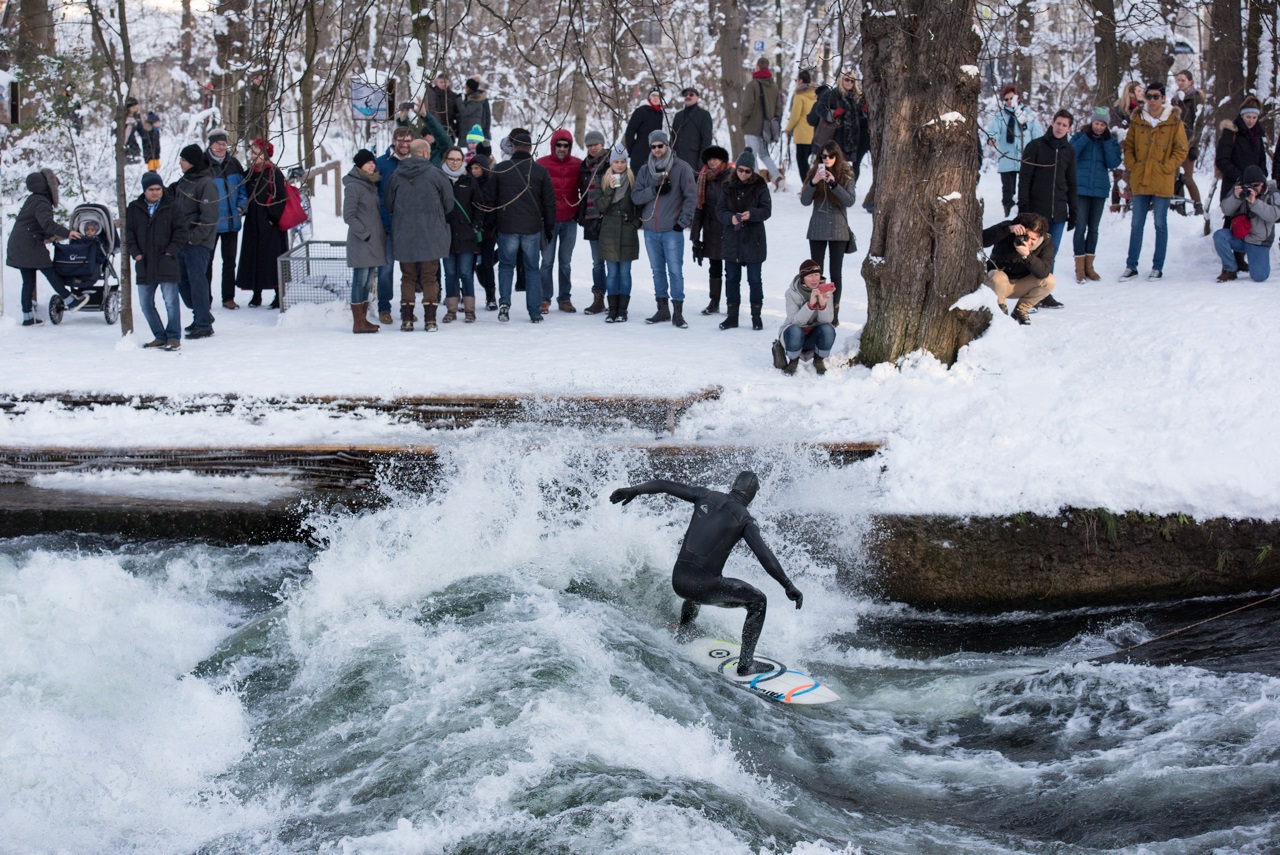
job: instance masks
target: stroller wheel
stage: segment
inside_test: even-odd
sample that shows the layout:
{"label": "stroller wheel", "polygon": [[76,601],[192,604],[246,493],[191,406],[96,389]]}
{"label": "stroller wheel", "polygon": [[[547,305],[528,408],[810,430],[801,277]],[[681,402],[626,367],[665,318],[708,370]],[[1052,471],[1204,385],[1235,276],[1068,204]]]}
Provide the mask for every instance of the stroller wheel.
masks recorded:
{"label": "stroller wheel", "polygon": [[109,325],[113,325],[118,322],[121,312],[121,296],[118,288],[110,290],[108,294],[104,299],[102,307],[105,321]]}
{"label": "stroller wheel", "polygon": [[64,316],[65,304],[60,296],[55,295],[50,298],[48,306],[48,313],[50,322],[55,325],[60,324]]}

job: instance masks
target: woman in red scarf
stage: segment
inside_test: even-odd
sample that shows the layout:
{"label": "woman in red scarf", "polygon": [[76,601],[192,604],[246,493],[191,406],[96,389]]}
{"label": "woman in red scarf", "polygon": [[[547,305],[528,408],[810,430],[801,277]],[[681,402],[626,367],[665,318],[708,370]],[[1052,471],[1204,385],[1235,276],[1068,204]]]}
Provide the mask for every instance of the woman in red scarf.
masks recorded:
{"label": "woman in red scarf", "polygon": [[236,278],[237,288],[253,291],[253,296],[247,305],[254,307],[261,306],[263,290],[278,291],[270,308],[280,308],[277,258],[288,251],[288,235],[277,226],[286,206],[286,187],[283,172],[270,161],[274,153],[274,145],[259,137],[251,143],[249,151],[250,169],[246,182],[248,208],[244,222],[243,246]]}

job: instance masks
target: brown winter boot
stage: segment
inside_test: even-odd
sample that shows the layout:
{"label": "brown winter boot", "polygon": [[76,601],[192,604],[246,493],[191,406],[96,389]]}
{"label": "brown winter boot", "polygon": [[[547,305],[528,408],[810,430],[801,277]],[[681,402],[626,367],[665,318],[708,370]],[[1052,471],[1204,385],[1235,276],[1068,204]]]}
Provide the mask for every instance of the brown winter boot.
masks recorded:
{"label": "brown winter boot", "polygon": [[413,331],[415,323],[414,312],[414,304],[401,303],[401,331]]}
{"label": "brown winter boot", "polygon": [[1086,279],[1086,266],[1085,257],[1078,255],[1074,257],[1075,265],[1075,274],[1077,283],[1083,283]]}
{"label": "brown winter boot", "polygon": [[583,310],[583,314],[592,315],[601,313],[606,311],[605,298],[605,294],[601,292],[592,291],[593,301],[590,306]]}
{"label": "brown winter boot", "polygon": [[445,302],[446,308],[446,312],[442,319],[443,323],[451,323],[456,321],[459,298],[455,297],[446,297]]}
{"label": "brown winter boot", "polygon": [[424,306],[424,331],[430,332],[438,330],[436,319],[438,304],[432,303],[426,303]]}
{"label": "brown winter boot", "polygon": [[1093,268],[1094,255],[1085,255],[1085,272],[1086,278],[1090,281],[1100,281],[1101,277]]}
{"label": "brown winter boot", "polygon": [[379,327],[369,322],[367,318],[367,310],[368,302],[363,303],[352,303],[351,308],[353,320],[353,333],[357,334],[366,333],[375,333],[379,331]]}
{"label": "brown winter boot", "polygon": [[475,306],[475,296],[463,297],[464,323],[473,323],[476,321]]}

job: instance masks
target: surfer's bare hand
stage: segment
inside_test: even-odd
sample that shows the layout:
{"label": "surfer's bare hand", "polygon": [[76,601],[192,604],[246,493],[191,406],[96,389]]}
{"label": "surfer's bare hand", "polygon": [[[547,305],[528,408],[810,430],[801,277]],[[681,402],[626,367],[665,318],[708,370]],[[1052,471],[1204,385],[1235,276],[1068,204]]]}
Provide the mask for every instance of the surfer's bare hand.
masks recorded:
{"label": "surfer's bare hand", "polygon": [[803,594],[798,589],[793,586],[789,586],[785,592],[788,599],[796,603],[796,609],[799,610],[803,604]]}
{"label": "surfer's bare hand", "polygon": [[614,490],[610,496],[610,501],[615,504],[620,503],[624,505],[629,504],[637,495],[633,488],[629,487],[625,487]]}

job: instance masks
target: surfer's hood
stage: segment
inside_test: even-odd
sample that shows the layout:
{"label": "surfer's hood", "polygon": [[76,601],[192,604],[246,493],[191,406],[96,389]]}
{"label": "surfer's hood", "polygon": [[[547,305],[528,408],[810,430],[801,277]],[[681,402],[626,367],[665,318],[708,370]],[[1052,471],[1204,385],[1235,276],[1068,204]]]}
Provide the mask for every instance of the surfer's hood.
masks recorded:
{"label": "surfer's hood", "polygon": [[731,493],[737,496],[744,505],[749,505],[759,491],[759,481],[755,473],[748,471],[743,471],[736,478],[731,488]]}

